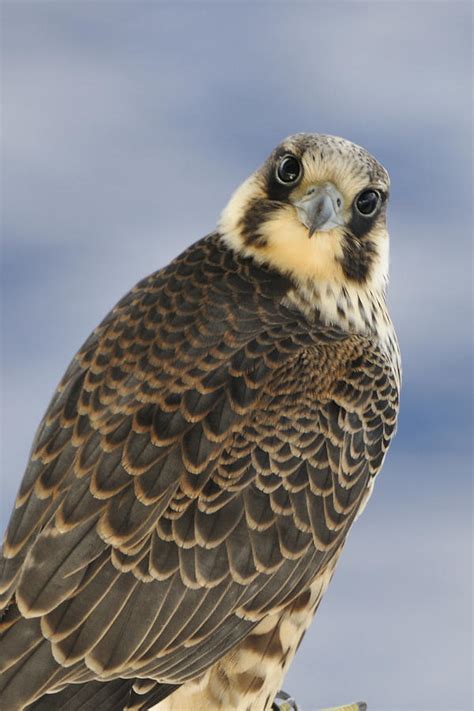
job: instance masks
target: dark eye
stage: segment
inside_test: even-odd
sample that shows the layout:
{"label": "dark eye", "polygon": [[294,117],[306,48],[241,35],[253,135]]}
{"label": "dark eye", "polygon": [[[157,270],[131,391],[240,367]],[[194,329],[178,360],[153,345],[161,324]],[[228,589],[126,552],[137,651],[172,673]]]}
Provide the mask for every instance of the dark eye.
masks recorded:
{"label": "dark eye", "polygon": [[357,196],[355,204],[357,209],[359,213],[365,216],[370,216],[374,214],[378,207],[380,202],[381,196],[377,191],[373,190],[366,190],[362,192]]}
{"label": "dark eye", "polygon": [[302,171],[301,165],[298,159],[291,155],[285,155],[280,161],[276,173],[277,180],[281,183],[286,184],[295,183],[300,178]]}

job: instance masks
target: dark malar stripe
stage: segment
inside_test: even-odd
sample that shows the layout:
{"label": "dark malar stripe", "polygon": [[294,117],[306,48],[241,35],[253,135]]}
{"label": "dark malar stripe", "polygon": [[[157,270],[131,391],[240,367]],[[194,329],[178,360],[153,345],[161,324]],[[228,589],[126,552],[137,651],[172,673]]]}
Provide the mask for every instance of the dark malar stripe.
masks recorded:
{"label": "dark malar stripe", "polygon": [[377,255],[376,245],[370,240],[360,240],[353,237],[349,232],[344,233],[343,248],[343,256],[341,261],[341,265],[345,275],[349,279],[361,283],[366,281]]}
{"label": "dark malar stripe", "polygon": [[267,199],[258,198],[249,205],[246,210],[238,225],[245,244],[263,247],[266,246],[266,240],[261,231],[263,224],[271,218],[271,216],[282,206],[277,202],[272,202]]}

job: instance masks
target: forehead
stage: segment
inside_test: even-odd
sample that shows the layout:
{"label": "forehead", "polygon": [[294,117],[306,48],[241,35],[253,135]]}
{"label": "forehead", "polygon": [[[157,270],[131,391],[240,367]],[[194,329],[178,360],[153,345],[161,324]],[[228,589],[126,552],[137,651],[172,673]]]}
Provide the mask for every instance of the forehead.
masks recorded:
{"label": "forehead", "polygon": [[368,183],[388,188],[389,184],[389,176],[384,167],[365,149],[343,138],[319,134],[297,134],[288,138],[279,145],[273,153],[271,159],[276,160],[286,153],[290,153],[299,157],[302,162],[306,179],[313,180],[346,181],[351,179],[356,183]]}

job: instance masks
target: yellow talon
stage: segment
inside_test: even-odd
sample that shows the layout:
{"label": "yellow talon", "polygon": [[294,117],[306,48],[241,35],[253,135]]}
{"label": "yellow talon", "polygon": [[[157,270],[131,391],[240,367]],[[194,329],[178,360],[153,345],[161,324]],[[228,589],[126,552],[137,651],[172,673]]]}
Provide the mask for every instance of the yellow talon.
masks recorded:
{"label": "yellow talon", "polygon": [[321,709],[321,711],[367,711],[367,704],[364,702],[355,702],[350,704],[336,707]]}

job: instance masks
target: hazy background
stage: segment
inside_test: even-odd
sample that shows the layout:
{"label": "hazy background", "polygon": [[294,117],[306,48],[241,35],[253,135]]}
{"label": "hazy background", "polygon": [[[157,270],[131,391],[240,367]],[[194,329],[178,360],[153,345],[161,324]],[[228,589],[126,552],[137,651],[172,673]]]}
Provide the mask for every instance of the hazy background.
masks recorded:
{"label": "hazy background", "polygon": [[96,324],[127,289],[211,229],[231,192],[284,136],[301,130],[339,134],[367,147],[390,170],[393,186],[390,213],[392,245],[390,301],[404,358],[404,381],[399,431],[367,511],[354,528],[331,588],[284,684],[306,711],[363,698],[371,711],[466,711],[471,708],[470,680],[472,612],[471,515],[471,195],[471,6],[469,2],[188,2],[24,2],[3,2],[3,218],[2,277],[3,321],[2,530],[6,524],[36,426],[68,361]]}

